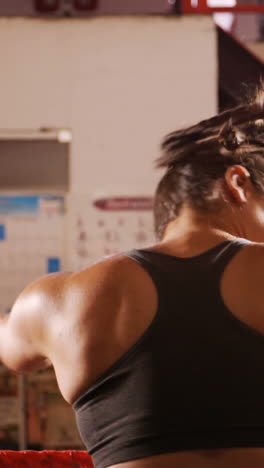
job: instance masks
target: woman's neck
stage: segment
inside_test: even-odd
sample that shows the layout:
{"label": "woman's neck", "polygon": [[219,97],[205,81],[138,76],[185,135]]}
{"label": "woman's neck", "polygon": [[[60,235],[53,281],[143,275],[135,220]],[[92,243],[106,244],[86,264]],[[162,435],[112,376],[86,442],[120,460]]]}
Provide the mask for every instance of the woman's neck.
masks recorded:
{"label": "woman's neck", "polygon": [[160,245],[170,244],[188,248],[188,246],[195,244],[199,248],[208,248],[227,239],[244,238],[244,234],[239,222],[234,222],[234,218],[229,218],[228,214],[217,213],[217,216],[212,214],[196,212],[186,206],[181,212],[178,218],[169,223],[166,229]]}

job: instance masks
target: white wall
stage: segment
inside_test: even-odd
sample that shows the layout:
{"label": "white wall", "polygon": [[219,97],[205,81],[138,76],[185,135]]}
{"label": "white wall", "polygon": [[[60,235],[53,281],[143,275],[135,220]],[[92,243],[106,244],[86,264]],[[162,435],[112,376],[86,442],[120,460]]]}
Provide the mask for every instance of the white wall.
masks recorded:
{"label": "white wall", "polygon": [[183,125],[188,125],[217,111],[217,66],[216,37],[213,22],[210,17],[154,17],[106,17],[79,20],[67,19],[51,20],[17,18],[0,20],[0,55],[1,59],[0,90],[0,128],[38,128],[42,126],[70,127],[74,131],[71,158],[71,174],[70,207],[73,218],[78,197],[89,197],[104,190],[118,195],[151,194],[160,174],[153,171],[153,160],[158,154],[158,145],[162,136],[169,131]]}

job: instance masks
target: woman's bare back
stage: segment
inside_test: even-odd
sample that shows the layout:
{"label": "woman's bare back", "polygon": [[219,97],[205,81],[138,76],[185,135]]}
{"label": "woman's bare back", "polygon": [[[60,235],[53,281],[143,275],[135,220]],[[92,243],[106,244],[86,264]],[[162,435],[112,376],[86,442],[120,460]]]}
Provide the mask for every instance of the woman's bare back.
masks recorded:
{"label": "woman's bare back", "polygon": [[110,468],[254,468],[263,468],[264,464],[264,448],[241,448],[237,449],[231,449],[203,450],[166,454],[153,457],[149,457],[144,459],[131,461],[111,466]]}
{"label": "woman's bare back", "polygon": [[[261,258],[264,254],[262,245],[250,244],[241,250],[226,269],[222,277],[221,290],[223,301],[235,318],[244,323],[258,332],[264,334],[264,314],[262,315],[259,305],[262,301],[260,296],[262,293],[260,289],[261,286],[256,279],[258,275],[257,270],[262,264]],[[201,450],[164,454],[114,465],[108,468],[202,468],[263,468],[264,464],[264,447],[262,448],[227,448],[212,450]],[[169,242],[167,245],[154,247],[154,250],[174,256],[179,257],[187,257],[199,255],[199,247],[189,251],[184,248],[177,248],[177,243],[174,242],[171,246]]]}

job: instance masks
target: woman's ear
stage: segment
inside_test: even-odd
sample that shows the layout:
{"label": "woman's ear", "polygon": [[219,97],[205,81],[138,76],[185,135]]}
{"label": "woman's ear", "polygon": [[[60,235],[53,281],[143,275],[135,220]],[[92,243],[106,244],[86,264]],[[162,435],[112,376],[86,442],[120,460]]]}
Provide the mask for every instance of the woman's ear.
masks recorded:
{"label": "woman's ear", "polygon": [[229,167],[228,167],[225,173],[225,182],[229,193],[234,201],[240,205],[244,205],[248,201],[248,197],[250,190],[252,186],[250,179],[250,174],[248,170],[244,167],[240,165],[234,165]]}

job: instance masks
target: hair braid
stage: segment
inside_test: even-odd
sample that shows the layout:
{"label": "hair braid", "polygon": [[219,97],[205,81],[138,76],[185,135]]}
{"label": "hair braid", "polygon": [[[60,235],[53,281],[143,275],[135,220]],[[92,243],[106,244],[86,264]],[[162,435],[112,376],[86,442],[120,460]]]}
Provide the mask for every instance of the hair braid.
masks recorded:
{"label": "hair braid", "polygon": [[211,118],[203,120],[197,124],[185,129],[172,132],[165,137],[161,146],[161,155],[156,162],[156,166],[160,168],[165,167],[167,170],[158,187],[155,200],[154,209],[156,232],[159,238],[163,235],[166,225],[179,214],[179,210],[184,202],[188,202],[198,208],[205,208],[209,209],[215,199],[212,190],[214,183],[223,176],[227,167],[236,164],[241,164],[249,170],[253,182],[257,189],[264,192],[264,185],[262,181],[264,174],[264,89],[262,84],[257,90],[253,99],[244,105],[225,111]]}

